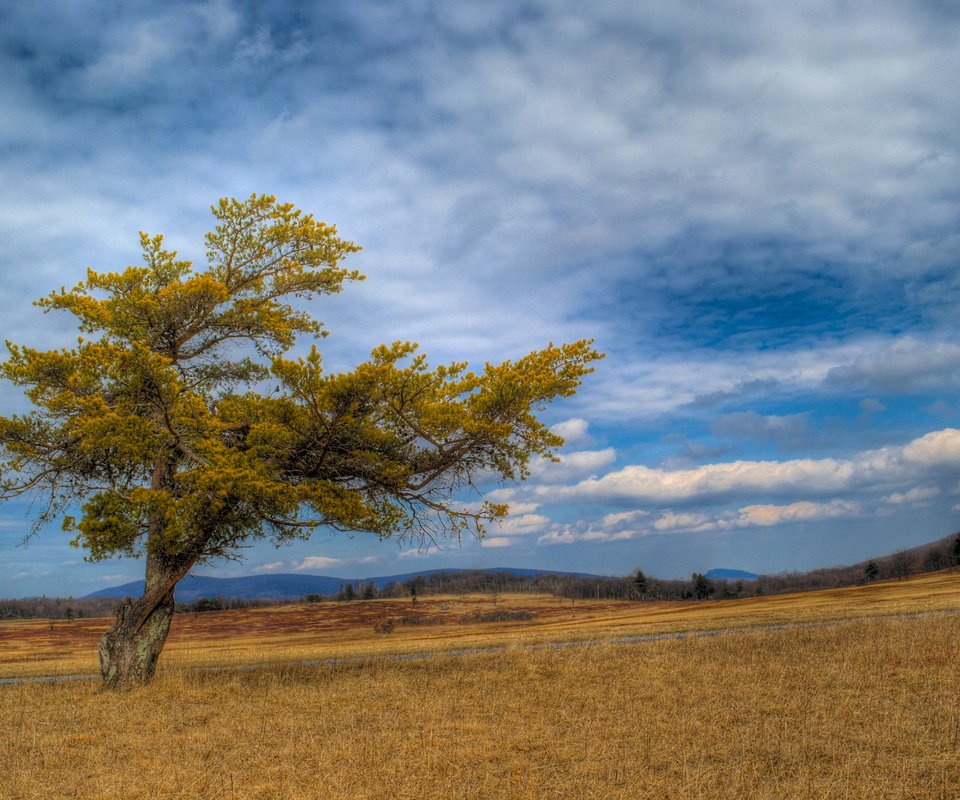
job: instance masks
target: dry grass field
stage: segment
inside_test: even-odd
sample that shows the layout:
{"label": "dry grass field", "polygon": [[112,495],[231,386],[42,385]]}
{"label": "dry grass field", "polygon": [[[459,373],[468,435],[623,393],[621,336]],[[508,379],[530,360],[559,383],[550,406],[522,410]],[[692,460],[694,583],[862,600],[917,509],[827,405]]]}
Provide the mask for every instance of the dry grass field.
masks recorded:
{"label": "dry grass field", "polygon": [[[718,603],[659,605],[569,603],[543,598],[502,598],[497,609],[527,607],[536,616],[525,622],[456,624],[453,617],[492,605],[490,598],[432,598],[417,605],[418,614],[452,617],[446,624],[397,625],[390,635],[372,631],[384,613],[399,616],[412,610],[382,601],[319,608],[306,606],[180,616],[165,671],[146,689],[122,695],[95,694],[89,682],[0,686],[0,799],[125,798],[609,798],[960,798],[960,616],[953,614],[892,618],[888,615],[960,609],[960,575],[935,575],[908,581],[839,591]],[[736,628],[719,636],[557,649],[521,646],[551,640],[589,639],[666,630],[709,630]],[[205,671],[189,668],[199,663],[273,662],[308,653],[369,655],[365,660],[244,670]],[[100,623],[73,623],[74,638],[48,650],[33,666],[57,663],[76,669],[75,647],[91,647]],[[25,663],[15,635],[43,637],[29,625],[4,623],[0,651],[7,673]],[[390,658],[393,653],[461,647],[467,644],[506,644],[506,651],[409,660]],[[843,625],[762,627],[777,622],[821,622],[846,618]],[[203,656],[204,641],[216,654]]]}
{"label": "dry grass field", "polygon": [[[305,660],[350,659],[446,650],[578,640],[590,641],[669,632],[709,630],[830,621],[896,614],[960,610],[960,573],[940,572],[904,581],[889,581],[842,589],[723,601],[641,603],[618,601],[571,601],[537,595],[482,595],[423,597],[414,608],[408,599],[319,603],[176,615],[160,668],[290,663]],[[85,619],[70,622],[38,620],[0,621],[0,678],[39,675],[96,673],[96,642],[111,620]],[[464,618],[501,613],[530,615],[526,621],[464,622]],[[376,628],[386,621],[394,623],[392,633],[378,633]]]}

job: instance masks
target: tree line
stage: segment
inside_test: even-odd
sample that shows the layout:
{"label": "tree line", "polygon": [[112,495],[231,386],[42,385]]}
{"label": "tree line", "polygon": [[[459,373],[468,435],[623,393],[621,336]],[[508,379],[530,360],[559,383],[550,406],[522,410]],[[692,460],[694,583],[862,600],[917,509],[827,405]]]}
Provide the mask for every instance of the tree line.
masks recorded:
{"label": "tree line", "polygon": [[[201,598],[176,604],[176,613],[196,613],[302,602],[340,601],[345,602],[390,598],[409,598],[415,603],[417,597],[444,594],[464,595],[487,593],[495,604],[502,593],[550,594],[561,600],[632,600],[637,601],[726,599],[860,585],[878,580],[905,579],[913,575],[960,567],[960,537],[959,533],[937,541],[852,565],[758,576],[755,580],[719,580],[696,572],[688,579],[659,579],[636,569],[631,575],[614,577],[547,574],[528,575],[478,570],[430,573],[380,588],[373,581],[344,583],[335,595],[309,594],[301,598],[281,599],[225,597]],[[37,618],[68,620],[112,615],[121,601],[117,598],[52,598],[44,596],[37,598],[0,600],[0,619]]]}

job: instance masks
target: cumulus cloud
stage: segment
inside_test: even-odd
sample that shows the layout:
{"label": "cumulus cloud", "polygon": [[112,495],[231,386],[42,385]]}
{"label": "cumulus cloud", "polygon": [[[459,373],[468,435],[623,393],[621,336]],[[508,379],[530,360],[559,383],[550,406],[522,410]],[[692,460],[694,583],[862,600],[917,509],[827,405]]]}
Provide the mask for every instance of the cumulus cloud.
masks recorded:
{"label": "cumulus cloud", "polygon": [[326,569],[341,563],[340,559],[330,557],[313,555],[315,556],[308,556],[299,561],[291,562],[291,568],[295,571]]}
{"label": "cumulus cloud", "polygon": [[509,502],[509,513],[511,517],[534,513],[540,506],[540,504],[535,502]]}
{"label": "cumulus cloud", "polygon": [[550,521],[548,517],[538,514],[527,513],[514,516],[509,516],[496,525],[496,532],[504,537],[509,536],[522,536],[537,532],[543,529]]}
{"label": "cumulus cloud", "polygon": [[267,572],[276,571],[283,568],[287,563],[283,561],[275,561],[258,565],[253,568],[255,572]]}
{"label": "cumulus cloud", "polygon": [[406,559],[426,558],[427,557],[435,554],[441,552],[441,548],[434,545],[430,545],[423,547],[410,549],[401,551],[398,555],[399,558]]}
{"label": "cumulus cloud", "polygon": [[644,510],[631,510],[633,511],[611,513],[604,515],[600,521],[601,526],[608,529],[621,529],[635,524],[636,522],[644,517],[649,516],[649,512]]}
{"label": "cumulus cloud", "polygon": [[559,461],[555,462],[541,460],[533,462],[530,466],[531,477],[544,484],[562,483],[596,474],[612,464],[616,458],[616,452],[614,448],[607,448],[602,450],[590,451],[578,451],[558,455]]}
{"label": "cumulus cloud", "polygon": [[555,424],[550,427],[551,432],[562,437],[565,442],[565,446],[580,446],[587,445],[592,443],[592,438],[588,432],[589,424],[587,420],[578,418],[572,418]]}
{"label": "cumulus cloud", "polygon": [[572,544],[580,539],[571,531],[567,529],[553,530],[539,537],[537,541],[538,544]]}
{"label": "cumulus cloud", "polygon": [[921,467],[930,467],[956,465],[960,460],[960,430],[950,428],[939,431],[929,433],[915,440],[903,448],[903,455],[906,460]]}
{"label": "cumulus cloud", "polygon": [[800,501],[787,504],[758,504],[746,506],[734,511],[711,514],[699,512],[675,513],[667,510],[653,523],[653,530],[660,532],[679,531],[691,533],[720,530],[728,530],[758,526],[765,527],[791,522],[819,520],[860,515],[864,511],[860,502],[841,499],[835,499],[827,502]]}
{"label": "cumulus cloud", "polygon": [[544,544],[571,544],[585,542],[612,542],[659,534],[688,534],[735,530],[753,527],[770,527],[786,523],[815,521],[860,516],[866,513],[861,502],[842,499],[835,499],[825,502],[800,501],[787,504],[755,504],[728,511],[712,513],[704,511],[688,512],[663,511],[652,523],[640,522],[640,515],[632,519],[635,524],[612,530],[602,520],[598,523],[582,522],[552,525],[537,541]]}
{"label": "cumulus cloud", "polygon": [[898,492],[892,493],[884,497],[884,502],[894,505],[910,505],[922,503],[935,497],[940,494],[940,489],[936,487],[915,487],[905,492]]}
{"label": "cumulus cloud", "polygon": [[587,500],[627,498],[656,504],[757,494],[834,494],[848,490],[873,487],[889,482],[902,481],[942,468],[960,466],[960,430],[950,428],[927,434],[902,447],[889,447],[860,453],[851,458],[797,459],[781,461],[739,461],[704,465],[696,468],[670,471],[633,464],[597,478],[589,478],[571,486],[560,487],[538,486],[532,493],[541,502],[578,499]]}
{"label": "cumulus cloud", "polygon": [[784,522],[805,521],[855,516],[862,512],[861,504],[854,501],[837,499],[824,503],[802,501],[785,505],[753,505],[741,508],[735,522],[736,527],[777,525]]}
{"label": "cumulus cloud", "polygon": [[668,511],[653,523],[654,530],[659,531],[683,530],[692,531],[710,530],[715,526],[707,515],[700,513],[675,513]]}
{"label": "cumulus cloud", "polygon": [[500,537],[486,537],[481,540],[481,546],[487,548],[501,548],[508,547],[515,543],[510,537],[502,536]]}

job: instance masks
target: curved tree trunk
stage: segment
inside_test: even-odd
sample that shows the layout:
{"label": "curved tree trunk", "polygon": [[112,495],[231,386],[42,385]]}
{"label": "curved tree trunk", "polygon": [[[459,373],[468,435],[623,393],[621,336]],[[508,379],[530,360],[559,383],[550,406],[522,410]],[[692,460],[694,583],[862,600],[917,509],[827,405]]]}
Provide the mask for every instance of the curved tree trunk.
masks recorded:
{"label": "curved tree trunk", "polygon": [[[147,545],[147,557],[144,595],[136,600],[127,597],[118,609],[116,622],[101,638],[98,650],[102,681],[101,689],[128,690],[148,683],[154,675],[158,659],[166,640],[174,611],[174,588],[197,561],[199,551],[178,552],[173,555],[164,555],[155,542],[162,534],[165,524],[163,517],[158,514],[151,517]],[[174,459],[169,454],[157,459],[150,484],[154,490],[169,491],[173,485]]]}
{"label": "curved tree trunk", "polygon": [[98,651],[102,678],[102,689],[128,690],[148,683],[154,675],[159,656],[165,643],[174,611],[174,590],[177,584],[189,571],[197,559],[182,556],[174,563],[153,555],[148,555],[144,595],[135,601],[127,597],[118,609],[116,622],[101,638]]}
{"label": "curved tree trunk", "polygon": [[99,646],[99,658],[103,689],[127,690],[146,684],[154,675],[158,658],[166,640],[174,610],[172,587],[167,596],[144,615],[144,601],[149,593],[135,602],[127,597],[118,609],[116,622],[102,637]]}

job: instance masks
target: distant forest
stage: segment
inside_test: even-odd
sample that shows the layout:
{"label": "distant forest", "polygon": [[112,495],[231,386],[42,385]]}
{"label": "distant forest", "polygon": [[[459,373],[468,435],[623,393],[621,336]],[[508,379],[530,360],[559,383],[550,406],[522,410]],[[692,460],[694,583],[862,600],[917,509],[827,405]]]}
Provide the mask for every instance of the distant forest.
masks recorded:
{"label": "distant forest", "polygon": [[[191,603],[177,604],[177,612],[200,612],[292,603],[336,600],[346,602],[385,598],[417,597],[438,594],[461,594],[488,593],[494,601],[500,593],[545,593],[574,602],[579,599],[606,599],[642,601],[727,599],[860,585],[878,580],[905,579],[913,575],[960,567],[960,532],[934,542],[855,564],[803,572],[789,572],[760,576],[754,580],[716,580],[696,572],[688,580],[666,580],[647,575],[639,567],[631,575],[620,577],[588,577],[547,574],[528,576],[479,570],[432,573],[379,589],[371,582],[344,585],[337,595],[307,595],[297,600],[253,600],[237,598],[201,598]],[[44,598],[0,600],[0,619],[37,618],[68,620],[112,616],[120,600],[114,598]]]}

